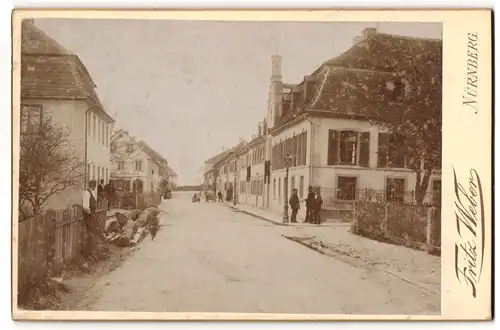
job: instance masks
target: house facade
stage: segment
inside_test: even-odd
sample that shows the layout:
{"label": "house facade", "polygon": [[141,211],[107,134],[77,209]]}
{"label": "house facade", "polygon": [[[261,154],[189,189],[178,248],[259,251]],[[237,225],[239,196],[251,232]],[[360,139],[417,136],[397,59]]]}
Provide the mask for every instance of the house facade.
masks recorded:
{"label": "house facade", "polygon": [[44,33],[28,20],[22,22],[21,39],[21,133],[25,133],[37,123],[46,118],[50,118],[54,124],[64,128],[68,133],[68,148],[73,152],[81,165],[82,180],[80,184],[67,189],[47,200],[44,206],[48,208],[63,208],[80,202],[81,196],[81,190],[86,188],[89,179],[108,181],[111,169],[110,152],[110,138],[114,123],[114,119],[105,111],[95,91],[95,84],[87,70],[77,55],[67,50]]}
{"label": "house facade", "polygon": [[218,174],[219,170],[214,165],[216,164],[229,153],[229,150],[225,150],[213,157],[205,161],[204,166],[204,181],[203,185],[204,187],[204,191],[209,190],[207,189],[217,190]]}
{"label": "house facade", "polygon": [[[391,46],[402,48],[400,54],[418,58],[419,54],[408,54],[412,49],[430,50],[431,56],[426,59],[430,66],[440,67],[440,52],[441,42],[436,40],[424,40],[381,34],[372,29],[366,29],[362,37],[357,38],[353,47],[338,57],[324,63],[313,73],[297,85],[281,83],[281,57],[273,57],[270,99],[272,100],[268,116],[272,121],[272,200],[271,207],[276,210],[283,209],[285,190],[289,195],[292,189],[298,189],[299,197],[306,198],[308,186],[320,187],[325,208],[340,209],[365,195],[368,191],[381,193],[386,199],[415,200],[412,194],[417,178],[416,170],[409,166],[409,155],[395,155],[387,150],[405,142],[384,126],[384,116],[405,113],[405,109],[418,103],[418,95],[427,94],[420,91],[422,86],[405,79],[403,72],[409,72],[408,68],[400,67],[399,63],[406,63],[401,58],[391,59],[386,49]],[[440,162],[436,161],[427,190],[427,201],[440,192]],[[440,106],[440,96],[434,95],[435,102]],[[431,72],[422,72],[421,76],[432,76]],[[289,167],[288,182],[286,175],[287,162]],[[422,106],[432,109],[428,102]],[[439,86],[432,86],[435,90],[440,90]],[[305,206],[301,211],[304,217]],[[438,82],[438,74],[434,73]]]}
{"label": "house facade", "polygon": [[239,160],[237,170],[238,175],[237,182],[239,182],[237,203],[240,203],[262,208],[266,206],[268,202],[267,198],[268,194],[265,188],[267,187],[265,177],[265,146],[266,138],[262,130],[262,124],[259,124],[259,130],[257,135],[254,135],[250,142],[236,154]]}

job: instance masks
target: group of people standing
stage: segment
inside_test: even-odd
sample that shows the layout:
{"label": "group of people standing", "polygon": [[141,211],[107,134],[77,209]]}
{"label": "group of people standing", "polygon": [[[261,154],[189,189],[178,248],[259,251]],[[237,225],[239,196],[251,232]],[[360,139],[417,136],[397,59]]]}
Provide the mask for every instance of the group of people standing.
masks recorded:
{"label": "group of people standing", "polygon": [[[313,189],[313,187],[309,186],[308,193],[306,200],[306,216],[305,223],[320,224],[321,222],[321,212],[323,201],[320,192],[320,188]],[[289,202],[290,207],[292,211],[290,219],[292,223],[297,223],[297,214],[300,207],[300,200],[298,196],[298,189],[293,189]]]}

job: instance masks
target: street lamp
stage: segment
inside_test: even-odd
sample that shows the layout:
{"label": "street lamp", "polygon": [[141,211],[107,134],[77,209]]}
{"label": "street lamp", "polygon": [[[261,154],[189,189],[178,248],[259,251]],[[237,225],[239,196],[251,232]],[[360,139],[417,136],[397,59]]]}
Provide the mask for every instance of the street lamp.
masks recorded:
{"label": "street lamp", "polygon": [[291,164],[292,158],[289,154],[284,158],[284,162],[286,169],[285,183],[284,192],[284,211],[282,223],[287,223],[289,219],[288,214],[288,188],[289,172],[289,168]]}

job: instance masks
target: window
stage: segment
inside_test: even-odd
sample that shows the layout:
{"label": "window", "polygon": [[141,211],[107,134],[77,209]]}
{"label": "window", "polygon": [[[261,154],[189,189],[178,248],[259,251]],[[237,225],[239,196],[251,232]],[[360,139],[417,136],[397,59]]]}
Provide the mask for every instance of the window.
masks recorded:
{"label": "window", "polygon": [[108,146],[109,144],[109,128],[107,124],[105,127],[105,145]]}
{"label": "window", "polygon": [[404,146],[405,142],[404,136],[400,134],[388,133],[379,133],[378,150],[378,167],[383,167],[402,168],[406,167],[406,158],[404,154],[405,150]]}
{"label": "window", "polygon": [[41,133],[41,125],[43,114],[42,106],[38,105],[22,105],[21,108],[21,114],[20,112],[21,118],[21,125],[20,129],[23,134],[37,133]]}
{"label": "window", "polygon": [[86,126],[87,132],[87,134],[90,138],[91,134],[91,115],[89,112],[87,115],[87,128]]}
{"label": "window", "polygon": [[103,145],[105,145],[105,137],[104,122],[100,121],[100,125],[101,135],[100,143]]}
{"label": "window", "polygon": [[109,181],[109,177],[108,174],[109,176],[108,169],[109,168],[106,168],[105,173],[105,182],[108,183]]}
{"label": "window", "polygon": [[123,170],[124,168],[124,161],[120,160],[122,161],[118,161],[118,170]]}
{"label": "window", "polygon": [[432,185],[432,204],[436,206],[440,206],[441,204],[441,180],[433,180]]}
{"label": "window", "polygon": [[95,180],[95,169],[96,169],[94,164],[93,166],[92,164],[92,179]]}
{"label": "window", "polygon": [[339,176],[338,178],[337,189],[337,199],[341,200],[350,201],[355,200],[356,194],[357,177],[347,177]]}
{"label": "window", "polygon": [[357,159],[357,139],[358,137],[356,132],[346,131],[344,132],[340,132],[339,151],[339,156],[340,164],[347,165],[356,165]]}
{"label": "window", "polygon": [[134,148],[134,147],[133,143],[128,143],[127,146],[127,152],[133,152]]}
{"label": "window", "polygon": [[86,172],[87,176],[87,182],[90,180],[91,166],[90,164],[87,164],[87,174]]}
{"label": "window", "polygon": [[135,163],[135,168],[137,171],[141,171],[142,169],[142,161],[140,160],[136,160]]}
{"label": "window", "polygon": [[102,141],[102,132],[101,128],[102,130],[101,120],[99,119],[97,119],[98,129],[98,142],[101,143]]}
{"label": "window", "polygon": [[295,190],[295,178],[293,175],[291,178],[291,190],[292,192],[294,188]]}
{"label": "window", "polygon": [[303,198],[304,194],[304,176],[300,176],[299,183],[299,197],[302,198]]}
{"label": "window", "polygon": [[93,115],[93,137],[95,140],[96,136],[96,117],[97,116]]}
{"label": "window", "polygon": [[285,164],[284,160],[285,156],[289,155],[292,157],[292,161],[290,167],[306,165],[307,145],[307,132],[305,131],[301,133],[292,137],[279,142],[273,146],[271,151],[273,160],[272,165],[272,169],[281,169],[285,168]]}
{"label": "window", "polygon": [[98,165],[97,170],[97,181],[98,185],[100,183],[101,175],[101,169]]}
{"label": "window", "polygon": [[369,165],[369,154],[370,132],[343,131],[329,130],[328,151],[328,156],[327,165],[354,165],[368,167]]}
{"label": "window", "polygon": [[405,88],[404,84],[400,81],[396,81],[395,83],[394,81],[393,96],[394,100],[400,101],[404,99],[405,93]]}
{"label": "window", "polygon": [[278,185],[278,197],[281,198],[281,178],[279,178]]}
{"label": "window", "polygon": [[404,202],[405,180],[406,179],[394,178],[387,178],[386,183],[386,201],[389,202],[396,202],[400,203]]}
{"label": "window", "polygon": [[273,197],[277,196],[276,195],[276,180],[274,177],[273,182]]}

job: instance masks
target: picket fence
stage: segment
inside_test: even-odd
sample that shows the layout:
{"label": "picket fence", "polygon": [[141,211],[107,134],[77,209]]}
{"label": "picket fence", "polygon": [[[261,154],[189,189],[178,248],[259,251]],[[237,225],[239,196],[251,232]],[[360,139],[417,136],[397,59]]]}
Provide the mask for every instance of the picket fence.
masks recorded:
{"label": "picket fence", "polygon": [[[83,244],[86,237],[86,231],[81,206],[77,205],[66,209],[48,210],[44,213],[19,223],[18,228],[18,294],[22,295],[34,284],[45,277],[53,275],[72,262],[81,254]],[[106,223],[107,201],[104,199],[98,202],[96,217],[102,232]]]}

